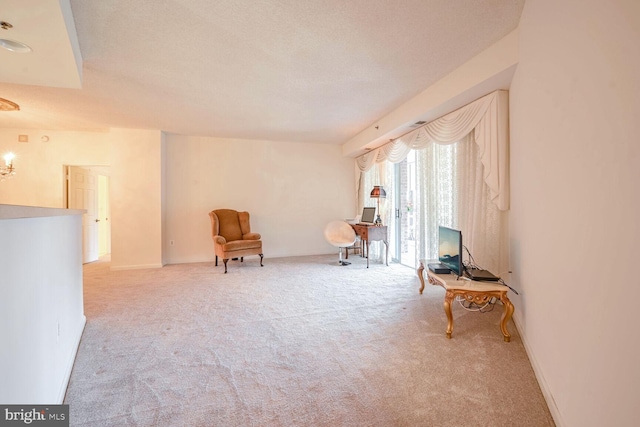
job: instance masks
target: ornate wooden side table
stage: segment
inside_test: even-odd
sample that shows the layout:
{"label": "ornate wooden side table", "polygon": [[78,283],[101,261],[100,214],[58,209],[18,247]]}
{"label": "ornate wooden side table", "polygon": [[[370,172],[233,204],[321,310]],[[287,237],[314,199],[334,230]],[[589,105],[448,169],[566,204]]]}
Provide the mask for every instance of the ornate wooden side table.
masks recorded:
{"label": "ornate wooden side table", "polygon": [[[451,309],[451,305],[455,297],[459,296],[470,302],[480,305],[485,304],[495,297],[502,302],[504,309],[500,324],[500,328],[506,342],[510,342],[510,335],[507,328],[507,324],[514,312],[514,307],[507,295],[509,289],[507,286],[493,282],[483,282],[461,279],[457,279],[457,276],[450,274],[436,274],[426,268],[428,282],[434,285],[439,285],[445,289],[444,308],[448,321],[446,333],[447,338],[451,338],[453,327],[453,317]],[[417,273],[421,283],[420,293],[422,294],[425,286],[424,275],[426,260],[420,260]]]}

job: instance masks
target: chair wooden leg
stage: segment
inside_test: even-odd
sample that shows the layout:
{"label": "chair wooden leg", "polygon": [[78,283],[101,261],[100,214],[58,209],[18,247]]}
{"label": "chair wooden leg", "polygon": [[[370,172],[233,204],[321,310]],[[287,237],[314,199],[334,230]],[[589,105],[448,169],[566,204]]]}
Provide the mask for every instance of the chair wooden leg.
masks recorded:
{"label": "chair wooden leg", "polygon": [[263,254],[259,254],[260,258],[260,266],[263,267]]}
{"label": "chair wooden leg", "polygon": [[243,262],[243,257],[242,258],[241,256],[240,261]]}
{"label": "chair wooden leg", "polygon": [[216,254],[215,259],[215,266],[218,266],[218,257]]}
{"label": "chair wooden leg", "polygon": [[227,272],[227,265],[228,259],[223,259],[224,264],[225,268],[225,275]]}

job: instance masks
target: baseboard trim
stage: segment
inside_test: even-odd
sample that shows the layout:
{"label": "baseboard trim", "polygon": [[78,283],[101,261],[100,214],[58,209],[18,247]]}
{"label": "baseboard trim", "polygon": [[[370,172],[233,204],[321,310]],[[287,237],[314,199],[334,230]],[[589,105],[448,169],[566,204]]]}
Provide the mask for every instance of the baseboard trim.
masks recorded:
{"label": "baseboard trim", "polygon": [[67,362],[65,370],[65,375],[64,380],[59,391],[57,400],[58,404],[63,404],[66,393],[75,361],[79,347],[80,343],[86,324],[86,316],[83,315],[81,324],[76,333],[73,349]]}
{"label": "baseboard trim", "polygon": [[528,342],[520,321],[518,315],[517,317],[514,312],[512,319],[519,333],[525,348],[525,350],[531,363],[534,373],[539,384],[544,398],[557,427],[562,427],[565,425],[563,421],[559,410],[556,404],[552,394],[540,367]]}
{"label": "baseboard trim", "polygon": [[160,268],[164,267],[162,263],[159,263],[155,264],[133,265],[115,266],[111,266],[110,269],[112,271],[131,270],[144,269],[151,269]]}

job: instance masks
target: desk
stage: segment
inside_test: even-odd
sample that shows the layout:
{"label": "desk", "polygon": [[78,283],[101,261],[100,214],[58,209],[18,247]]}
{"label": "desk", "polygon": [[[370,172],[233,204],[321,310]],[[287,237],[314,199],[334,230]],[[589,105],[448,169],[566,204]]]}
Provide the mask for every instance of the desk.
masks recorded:
{"label": "desk", "polygon": [[[506,326],[514,311],[514,306],[507,297],[508,287],[494,282],[482,282],[467,280],[457,280],[455,275],[447,274],[436,274],[427,269],[427,277],[430,284],[442,286],[446,291],[444,302],[444,309],[447,316],[448,322],[446,334],[447,338],[451,338],[453,327],[453,318],[451,308],[451,304],[455,296],[461,296],[470,302],[478,304],[484,304],[494,297],[498,299],[502,302],[504,309],[500,324],[500,328],[506,342],[510,342],[510,335]],[[423,273],[427,262],[424,260],[420,260],[417,273],[421,283],[420,293],[422,294],[425,286]]]}
{"label": "desk", "polygon": [[369,268],[369,249],[371,241],[383,241],[385,245],[385,263],[388,267],[388,249],[387,230],[387,226],[381,226],[358,224],[351,224],[351,225],[356,233],[361,239],[366,248],[367,268]]}

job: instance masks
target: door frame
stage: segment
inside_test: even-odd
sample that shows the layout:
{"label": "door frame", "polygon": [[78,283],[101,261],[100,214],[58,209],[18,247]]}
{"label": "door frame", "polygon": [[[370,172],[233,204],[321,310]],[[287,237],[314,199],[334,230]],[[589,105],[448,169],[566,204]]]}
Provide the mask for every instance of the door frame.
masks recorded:
{"label": "door frame", "polygon": [[[394,180],[393,185],[394,191],[393,204],[394,202],[393,224],[394,248],[392,258],[395,262],[415,268],[414,262],[409,255],[413,254],[415,259],[415,236],[416,232],[415,227],[415,210],[413,206],[416,196],[416,161],[415,154],[409,153],[402,161],[394,164]],[[406,248],[407,257],[403,260],[403,248]],[[412,212],[407,208],[412,207]],[[403,238],[408,239],[403,242]],[[413,237],[409,236],[411,232]],[[415,153],[415,149],[411,151]]]}
{"label": "door frame", "polygon": [[[98,178],[98,183],[100,177],[106,177],[109,182],[110,178],[110,166],[94,165],[63,165],[63,206],[68,209],[70,201],[69,193],[70,179],[70,167],[76,167],[90,170],[95,173]],[[99,231],[96,236],[98,240],[97,244],[99,257],[110,254],[111,250],[111,236],[110,195],[110,191],[101,193],[97,190],[98,206],[98,216],[100,213],[100,208],[101,204],[106,205],[106,214],[105,218],[100,218],[101,222],[99,228],[104,226],[102,222],[106,223],[107,243],[105,253],[100,250],[101,244]]]}

